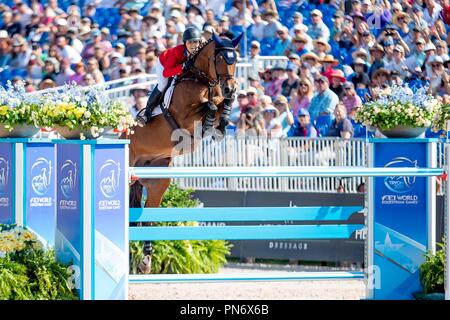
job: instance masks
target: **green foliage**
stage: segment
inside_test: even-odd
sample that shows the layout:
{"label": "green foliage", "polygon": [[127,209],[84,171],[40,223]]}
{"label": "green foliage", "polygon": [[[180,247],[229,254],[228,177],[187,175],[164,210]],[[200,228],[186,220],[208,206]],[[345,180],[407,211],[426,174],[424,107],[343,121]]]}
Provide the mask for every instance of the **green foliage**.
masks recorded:
{"label": "green foliage", "polygon": [[69,287],[67,281],[70,275],[67,270],[67,267],[57,262],[55,258],[55,254],[53,250],[46,250],[30,232],[21,228],[10,226],[0,225],[0,300],[34,300],[77,299],[75,292]]}
{"label": "green foliage", "polygon": [[[153,250],[152,259],[152,273],[168,273],[181,274],[204,273],[217,273],[220,267],[226,263],[226,256],[230,254],[231,244],[221,240],[206,240],[202,241],[192,240],[180,240],[176,241],[152,241]],[[171,184],[164,195],[161,205],[161,207],[196,207],[200,205],[200,200],[191,198],[193,190],[189,189],[184,190],[180,188],[175,184]],[[130,273],[138,273],[138,265],[144,257],[143,250],[143,241],[137,242],[130,242]],[[170,222],[166,223],[156,223],[152,225],[165,226],[197,226],[198,222]]]}
{"label": "green foliage", "polygon": [[443,293],[444,289],[445,251],[445,247],[443,243],[438,243],[442,250],[437,251],[435,256],[430,250],[425,256],[425,261],[420,267],[420,279],[425,293]]}

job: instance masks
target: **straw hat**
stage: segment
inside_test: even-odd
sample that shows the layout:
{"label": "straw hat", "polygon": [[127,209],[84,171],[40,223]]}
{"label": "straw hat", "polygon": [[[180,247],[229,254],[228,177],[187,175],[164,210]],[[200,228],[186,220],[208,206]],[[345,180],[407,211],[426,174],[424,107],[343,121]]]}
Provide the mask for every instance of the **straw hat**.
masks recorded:
{"label": "straw hat", "polygon": [[407,22],[411,19],[410,18],[408,14],[404,12],[400,12],[400,13],[394,15],[393,20],[392,18],[392,22],[398,26],[399,26],[398,19],[401,18],[405,18]]}
{"label": "straw hat", "polygon": [[303,62],[307,59],[310,58],[314,59],[316,64],[319,60],[319,58],[316,54],[312,52],[310,52],[303,54],[301,57],[301,62]]}
{"label": "straw hat", "polygon": [[352,57],[354,61],[359,56],[363,55],[364,56],[364,60],[369,60],[369,55],[367,51],[363,48],[360,48],[358,49],[352,53]]}
{"label": "straw hat", "polygon": [[334,67],[335,66],[339,64],[339,61],[335,59],[332,55],[328,54],[325,57],[319,60],[322,63],[332,63]]}
{"label": "straw hat", "polygon": [[374,73],[372,78],[374,79],[378,77],[379,75],[383,75],[383,74],[389,77],[390,75],[390,71],[384,68],[380,68],[378,69],[377,69]]}
{"label": "straw hat", "polygon": [[313,41],[314,46],[315,45],[318,44],[323,44],[326,48],[325,47],[325,52],[327,52],[331,51],[331,47],[326,39],[322,38],[320,38],[318,39]]}

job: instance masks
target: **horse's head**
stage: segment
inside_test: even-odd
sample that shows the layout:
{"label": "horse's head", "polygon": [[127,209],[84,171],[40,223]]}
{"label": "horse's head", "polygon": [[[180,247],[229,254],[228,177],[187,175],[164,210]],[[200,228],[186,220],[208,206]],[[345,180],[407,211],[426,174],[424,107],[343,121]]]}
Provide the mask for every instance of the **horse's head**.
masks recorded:
{"label": "horse's head", "polygon": [[241,34],[235,38],[231,40],[227,38],[221,38],[214,34],[212,38],[215,45],[214,59],[214,63],[216,76],[219,80],[223,96],[230,99],[236,90],[237,84],[236,80],[234,77],[237,60],[237,54],[236,49],[239,43],[242,38],[243,34]]}

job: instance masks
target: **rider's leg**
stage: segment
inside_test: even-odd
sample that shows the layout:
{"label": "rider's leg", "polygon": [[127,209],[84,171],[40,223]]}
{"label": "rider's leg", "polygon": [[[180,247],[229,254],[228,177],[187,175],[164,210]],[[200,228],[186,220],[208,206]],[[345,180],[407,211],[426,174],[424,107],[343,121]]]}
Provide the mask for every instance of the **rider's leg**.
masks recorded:
{"label": "rider's leg", "polygon": [[145,114],[146,118],[149,119],[154,108],[155,108],[161,97],[161,95],[168,83],[168,79],[163,76],[163,71],[164,67],[163,67],[160,62],[158,58],[156,64],[157,84],[151,93],[148,99]]}

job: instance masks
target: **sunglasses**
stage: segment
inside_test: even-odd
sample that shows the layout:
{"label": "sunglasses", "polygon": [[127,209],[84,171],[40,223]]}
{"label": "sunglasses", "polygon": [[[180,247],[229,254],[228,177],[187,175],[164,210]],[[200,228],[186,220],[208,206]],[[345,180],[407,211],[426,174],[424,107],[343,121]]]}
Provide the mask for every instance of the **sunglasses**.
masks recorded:
{"label": "sunglasses", "polygon": [[247,93],[247,96],[254,96],[256,94],[254,93]]}
{"label": "sunglasses", "polygon": [[325,81],[321,79],[317,80],[314,81],[317,83],[325,83]]}
{"label": "sunglasses", "polygon": [[299,85],[303,87],[308,87],[310,86],[306,83],[300,83]]}
{"label": "sunglasses", "polygon": [[431,67],[434,68],[439,68],[443,65],[436,63],[438,64],[433,64],[435,63],[431,64]]}
{"label": "sunglasses", "polygon": [[238,98],[244,98],[248,95],[239,95]]}

